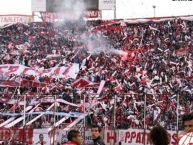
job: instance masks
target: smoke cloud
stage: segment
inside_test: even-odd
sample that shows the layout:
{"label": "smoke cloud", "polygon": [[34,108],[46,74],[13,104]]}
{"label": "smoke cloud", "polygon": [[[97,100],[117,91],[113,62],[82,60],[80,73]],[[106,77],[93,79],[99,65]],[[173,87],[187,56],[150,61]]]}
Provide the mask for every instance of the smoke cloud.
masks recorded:
{"label": "smoke cloud", "polygon": [[116,49],[112,47],[114,46],[110,45],[109,41],[102,33],[98,32],[93,33],[89,32],[90,33],[83,34],[81,37],[81,42],[83,42],[87,47],[88,53],[89,53],[93,55],[97,55],[101,53],[110,54],[115,54],[119,55],[123,57],[127,57],[128,53],[122,50]]}
{"label": "smoke cloud", "polygon": [[[60,11],[65,11],[65,15],[62,15],[62,23],[64,24],[69,22],[72,23],[73,26],[76,26],[76,29],[84,28],[87,29],[88,31],[83,33],[78,41],[84,46],[86,46],[87,52],[92,55],[97,55],[101,53],[110,54],[115,54],[120,55],[123,57],[127,57],[127,52],[113,48],[110,44],[108,39],[106,35],[105,37],[101,32],[93,32],[89,31],[86,24],[86,23],[83,18],[84,16],[85,10],[86,12],[85,3],[81,0],[67,0],[62,3],[62,4],[55,8],[58,10],[58,13],[62,12]],[[69,30],[73,29],[71,28],[73,27],[69,26]]]}
{"label": "smoke cloud", "polygon": [[78,21],[82,19],[84,15],[85,10],[86,10],[84,2],[81,0],[66,0],[62,1],[62,4],[58,5],[60,4],[56,4],[57,7],[54,9],[58,10],[56,11],[61,14],[60,17],[64,22],[71,21]]}

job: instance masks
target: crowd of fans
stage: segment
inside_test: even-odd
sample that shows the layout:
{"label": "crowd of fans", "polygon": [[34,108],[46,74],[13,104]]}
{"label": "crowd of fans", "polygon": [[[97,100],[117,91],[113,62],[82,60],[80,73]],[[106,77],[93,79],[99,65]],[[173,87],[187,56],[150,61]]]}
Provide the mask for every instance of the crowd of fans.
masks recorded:
{"label": "crowd of fans", "polygon": [[[99,103],[92,108],[85,108],[89,114],[86,121],[88,125],[94,123],[107,127],[114,127],[118,129],[137,128],[144,128],[144,121],[146,128],[150,128],[158,123],[170,130],[174,130],[178,129],[177,124],[181,115],[186,112],[190,112],[193,108],[192,101],[193,97],[192,76],[193,44],[193,22],[179,19],[176,19],[159,22],[152,22],[136,24],[131,24],[119,21],[108,23],[102,21],[82,22],[67,22],[60,24],[54,24],[45,22],[24,24],[15,24],[0,30],[0,64],[19,64],[38,69],[45,69],[57,66],[63,66],[69,63],[78,63],[80,67],[79,73],[76,79],[65,79],[31,76],[21,76],[32,81],[37,78],[40,82],[45,82],[49,84],[49,89],[45,89],[28,86],[17,88],[8,88],[4,86],[1,87],[1,97],[3,98],[23,100],[25,95],[30,95],[34,97],[27,97],[27,105],[30,105],[32,99],[39,99],[45,97],[49,94],[52,97],[56,96],[67,101],[78,105],[78,107],[73,107],[69,105],[59,103],[57,110],[59,112],[84,112],[82,105],[85,97],[86,103],[90,103],[93,97],[97,97],[96,93],[99,87],[92,87],[85,89],[72,87],[71,84],[78,79],[83,78],[94,83],[99,83],[104,80],[105,84],[98,98]],[[38,128],[53,125],[53,115],[45,115],[32,125]],[[15,104],[6,105],[3,101],[0,109],[5,112],[9,112],[11,107]],[[39,105],[41,111],[45,111],[51,104],[48,103]],[[12,112],[22,112],[23,106],[18,105]],[[2,122],[9,118],[10,116],[1,115]],[[69,123],[74,120],[71,118],[65,122]],[[28,121],[36,116],[28,116]],[[59,116],[57,120],[62,119]]]}

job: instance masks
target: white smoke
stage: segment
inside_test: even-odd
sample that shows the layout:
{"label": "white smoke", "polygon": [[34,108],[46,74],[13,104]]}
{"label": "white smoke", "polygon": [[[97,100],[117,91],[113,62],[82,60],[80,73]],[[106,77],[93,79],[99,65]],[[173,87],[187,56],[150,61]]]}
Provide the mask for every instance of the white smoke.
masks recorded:
{"label": "white smoke", "polygon": [[107,38],[101,33],[94,33],[94,34],[90,32],[90,34],[87,33],[82,35],[81,37],[81,41],[87,46],[88,53],[93,55],[97,55],[101,53],[110,54],[115,54],[119,55],[123,57],[127,57],[128,53],[122,50],[116,49],[112,46],[110,44]]}
{"label": "white smoke", "polygon": [[85,6],[84,2],[81,0],[64,0],[62,4],[55,8],[57,11],[57,12],[61,14],[60,16],[59,14],[60,18],[61,19],[65,22],[70,21],[79,21],[83,16],[86,9]]}
{"label": "white smoke", "polygon": [[129,54],[128,53],[122,50],[112,49],[111,48],[111,53],[112,53],[123,56],[124,57],[125,57]]}
{"label": "white smoke", "polygon": [[[81,36],[80,40],[77,41],[81,42],[87,48],[87,52],[92,55],[97,55],[101,53],[110,54],[115,54],[119,55],[123,57],[127,57],[127,52],[113,48],[113,46],[111,46],[107,37],[108,36],[104,36],[101,32],[94,32],[88,31],[84,33]],[[83,17],[86,10],[85,4],[84,4],[83,0],[65,0],[60,6],[56,8],[60,14],[61,11],[65,11],[63,12],[66,14],[62,15],[62,23],[66,24],[64,23],[70,22],[74,24],[76,24],[77,28],[81,28],[83,27],[87,28],[86,24],[87,23],[83,22]],[[71,29],[70,27],[69,30]]]}

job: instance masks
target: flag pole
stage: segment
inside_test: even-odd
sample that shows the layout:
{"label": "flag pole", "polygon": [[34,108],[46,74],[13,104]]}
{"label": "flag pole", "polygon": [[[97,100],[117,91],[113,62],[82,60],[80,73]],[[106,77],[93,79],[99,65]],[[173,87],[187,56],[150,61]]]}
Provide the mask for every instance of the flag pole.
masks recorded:
{"label": "flag pole", "polygon": [[85,130],[86,126],[86,114],[85,116],[86,112],[86,105],[85,107],[86,101],[86,94],[83,94],[83,98],[84,96],[83,100],[84,114],[85,115],[84,118],[83,122],[84,134],[84,143],[85,145],[85,141],[86,133],[85,135],[86,128]]}
{"label": "flag pole", "polygon": [[[84,94],[83,102],[84,110],[84,115],[86,112],[86,105],[85,107],[86,98]],[[84,128],[86,125],[86,121],[84,116]]]}
{"label": "flag pole", "polygon": [[114,101],[114,112],[113,116],[114,114],[113,118],[114,116],[113,122],[114,120],[113,124],[114,130],[116,127],[116,96],[115,94]]}
{"label": "flag pole", "polygon": [[176,127],[177,133],[177,138],[179,135],[179,126],[178,128],[179,122],[179,93],[178,91],[177,100],[177,105],[176,109],[177,119],[177,123]]}
{"label": "flag pole", "polygon": [[114,0],[114,18],[115,20],[117,16],[116,15],[116,0]]}
{"label": "flag pole", "polygon": [[[25,94],[24,97],[24,115],[23,126],[25,130],[26,120],[26,100],[27,94]],[[19,81],[19,90],[21,86],[21,76],[18,78],[20,78]],[[20,95],[20,94],[19,93],[19,95]]]}
{"label": "flag pole", "polygon": [[24,144],[26,139],[25,138],[25,132],[26,118],[26,97],[27,95],[25,93],[24,98],[24,113],[23,126],[23,142]]}
{"label": "flag pole", "polygon": [[26,114],[26,95],[24,95],[24,115],[23,126],[25,126],[26,122],[26,118],[25,120]]}
{"label": "flag pole", "polygon": [[[113,125],[113,129],[114,129],[113,133],[115,134],[116,130],[116,105],[117,95],[115,95],[114,100],[114,109],[113,118],[114,116],[113,122],[114,120]],[[113,145],[115,145],[115,141],[113,141]]]}
{"label": "flag pole", "polygon": [[144,103],[144,137],[145,135],[144,145],[146,145],[146,103],[147,97],[145,93],[145,97],[144,95],[145,98]]}
{"label": "flag pole", "polygon": [[56,95],[54,95],[54,126],[53,130],[54,128],[53,139],[53,144],[55,145],[55,136],[56,132],[55,131],[56,117],[55,112],[56,114]]}

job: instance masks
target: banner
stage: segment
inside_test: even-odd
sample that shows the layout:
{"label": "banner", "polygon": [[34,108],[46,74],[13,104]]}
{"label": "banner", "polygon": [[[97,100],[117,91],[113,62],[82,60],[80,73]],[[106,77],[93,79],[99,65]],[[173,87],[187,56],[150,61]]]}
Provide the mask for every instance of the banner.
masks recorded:
{"label": "banner", "polygon": [[85,18],[100,18],[100,11],[98,10],[87,10],[85,13]]}
{"label": "banner", "polygon": [[40,12],[40,15],[43,21],[50,22],[54,22],[56,18],[56,14],[52,12]]}
{"label": "banner", "polygon": [[41,21],[49,22],[62,21],[66,18],[73,17],[73,14],[69,12],[60,13],[58,12],[59,13],[54,12],[42,11],[35,11],[33,12],[34,20],[37,22],[43,22]]}
{"label": "banner", "polygon": [[[62,130],[62,129],[58,130],[40,129],[33,129],[25,128],[27,129],[5,128],[0,128],[0,141],[16,142],[20,142],[32,145],[37,145],[41,143],[42,142],[46,145],[51,145],[55,142],[60,144],[67,141],[67,135],[69,131],[69,130],[74,129],[78,130],[80,129],[77,125],[77,128],[71,128]],[[102,133],[102,137],[106,145],[110,145],[113,144],[117,145],[121,143],[122,145],[126,145],[130,144],[135,145],[144,145],[144,142],[146,145],[150,145],[149,135],[149,131],[147,129],[146,134],[144,134],[144,130],[140,129],[130,129],[126,130],[104,130]],[[89,129],[84,130],[80,131],[83,137],[85,137],[84,140],[86,145],[90,145],[93,144],[92,136],[91,134],[91,130]],[[170,136],[170,144],[172,145],[176,145],[178,144],[177,133],[174,131],[168,131],[168,132]]]}
{"label": "banner", "polygon": [[99,10],[114,10],[114,0],[99,0]]}
{"label": "banner", "polygon": [[28,144],[31,144],[32,143],[33,135],[33,129],[26,128],[24,129],[7,128],[6,128],[0,128],[0,141],[5,141],[16,142],[20,142]]}
{"label": "banner", "polygon": [[[144,142],[146,145],[150,145],[149,132],[147,129],[146,134],[144,134],[144,130],[140,129],[129,129],[127,130],[105,130],[102,134],[103,139],[106,145],[110,145],[114,144],[117,145],[121,143],[121,145],[126,145],[130,144],[135,145],[144,145]],[[90,129],[85,131],[85,135],[82,131],[83,135],[82,133],[83,138],[85,136],[84,141],[85,139],[85,144],[88,145],[93,144],[91,133],[91,131]],[[57,142],[59,143],[67,141],[67,139],[66,137],[68,132],[63,130],[59,130],[57,138]],[[168,132],[170,136],[170,144],[172,145],[176,145],[178,144],[177,133],[174,131],[168,131]]]}
{"label": "banner", "polygon": [[26,15],[0,15],[0,27],[1,27],[7,24],[24,23],[27,23],[32,21],[32,16]]}
{"label": "banner", "polygon": [[[50,83],[50,78],[62,78],[67,79],[69,78],[76,79],[77,76],[79,72],[79,64],[74,63],[67,66],[57,67],[55,67],[43,70],[36,70],[32,68],[27,67],[22,65],[16,64],[12,64],[0,65],[0,86],[5,87],[16,87],[20,85],[20,86],[33,87],[41,88],[46,87],[46,85]],[[21,76],[30,76],[30,79],[26,80],[28,79],[21,78]],[[45,82],[40,82],[39,79],[39,77],[46,77],[41,79],[45,80],[43,81]]]}
{"label": "banner", "polygon": [[[109,131],[105,131],[105,134],[104,139],[107,145],[110,145],[112,143],[119,144],[120,141],[122,145],[126,145],[130,144],[135,145],[144,145],[144,141],[146,145],[150,145],[150,140],[149,135],[150,131],[148,130],[147,130],[145,135],[144,130],[140,129],[129,129],[127,130],[123,130]],[[177,145],[178,143],[177,135],[176,131],[168,131],[168,132],[170,136],[170,145]]]}
{"label": "banner", "polygon": [[18,64],[12,64],[0,65],[0,76],[20,75],[28,76],[29,75],[38,76],[36,75],[43,76],[53,77],[64,78],[71,78],[75,79],[78,74],[79,70],[79,64],[74,63],[72,64],[67,65],[69,66],[55,67],[47,69],[41,71]]}
{"label": "banner", "polygon": [[[47,22],[52,22],[63,21],[65,19],[72,19],[74,17],[78,17],[76,13],[72,13],[71,11],[65,11],[64,13],[48,12],[41,11],[39,12],[35,11],[37,12],[33,12],[34,19],[36,22],[40,22],[44,21]],[[87,10],[83,12],[85,13],[84,14],[83,17],[89,20],[92,19],[96,19],[101,17],[101,14],[99,10]]]}

